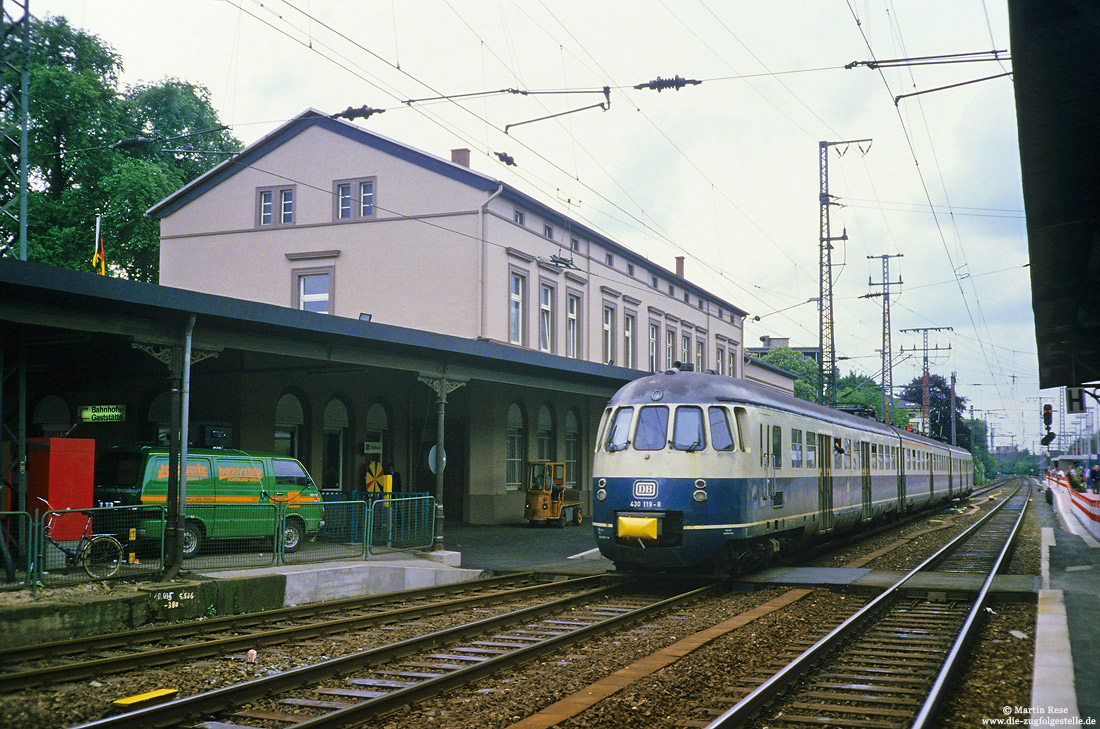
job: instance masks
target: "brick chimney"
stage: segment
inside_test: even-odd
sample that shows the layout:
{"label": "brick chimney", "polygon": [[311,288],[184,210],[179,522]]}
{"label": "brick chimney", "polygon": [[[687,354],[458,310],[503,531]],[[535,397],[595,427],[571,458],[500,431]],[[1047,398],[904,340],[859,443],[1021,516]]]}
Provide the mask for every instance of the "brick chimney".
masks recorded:
{"label": "brick chimney", "polygon": [[469,168],[470,166],[470,150],[467,148],[451,149],[451,161],[456,164]]}
{"label": "brick chimney", "polygon": [[676,275],[681,278],[685,277],[684,276],[684,268],[685,256],[678,256],[675,258],[676,266]]}

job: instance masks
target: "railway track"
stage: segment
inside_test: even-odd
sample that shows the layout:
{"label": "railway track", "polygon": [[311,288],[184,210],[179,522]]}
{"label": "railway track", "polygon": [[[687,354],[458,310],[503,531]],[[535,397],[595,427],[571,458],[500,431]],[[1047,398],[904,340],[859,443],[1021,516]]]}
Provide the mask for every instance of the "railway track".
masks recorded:
{"label": "railway track", "polygon": [[345,632],[461,610],[470,610],[522,599],[538,599],[541,595],[586,589],[607,578],[596,576],[549,582],[536,579],[532,572],[377,596],[357,598],[179,624],[164,625],[138,630],[28,646],[0,652],[0,693],[61,681],[73,681],[161,665],[166,665]]}
{"label": "railway track", "polygon": [[[528,662],[544,654],[625,627],[719,591],[717,583],[671,595],[628,595],[626,582],[605,585],[515,611],[270,676],[81,725],[81,729],[149,729],[153,727],[256,727],[267,721],[292,722],[296,729],[354,726],[371,718],[469,683],[500,670]],[[204,722],[194,721],[197,716],[208,717]]]}
{"label": "railway track", "polygon": [[[1031,495],[1030,486],[1020,486],[994,511],[898,581],[846,621],[773,674],[748,680],[738,688],[745,696],[710,723],[690,722],[684,725],[722,729],[755,724],[770,727],[842,726],[884,729],[928,726],[943,698],[950,679],[972,640],[994,576],[1008,557]],[[905,596],[905,586],[916,574],[932,571],[982,576],[982,587],[972,600],[925,599]]]}

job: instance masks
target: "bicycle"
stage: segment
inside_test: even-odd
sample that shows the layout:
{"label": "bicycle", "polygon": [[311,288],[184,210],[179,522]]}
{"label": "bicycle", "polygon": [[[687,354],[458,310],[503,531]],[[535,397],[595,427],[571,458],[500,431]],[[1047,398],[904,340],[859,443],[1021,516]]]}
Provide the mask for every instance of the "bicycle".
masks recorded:
{"label": "bicycle", "polygon": [[[82,529],[80,538],[75,549],[71,549],[53,538],[52,533],[55,519],[61,513],[50,510],[43,528],[43,536],[65,556],[65,567],[67,571],[78,565],[93,579],[104,579],[114,576],[119,570],[124,560],[123,556],[124,550],[123,546],[114,536],[107,534],[88,534],[91,530],[91,516],[81,511],[66,513],[78,513],[84,515],[87,521]],[[46,504],[48,510],[53,509],[45,499],[37,497]],[[39,555],[39,559],[44,562],[44,555]]]}

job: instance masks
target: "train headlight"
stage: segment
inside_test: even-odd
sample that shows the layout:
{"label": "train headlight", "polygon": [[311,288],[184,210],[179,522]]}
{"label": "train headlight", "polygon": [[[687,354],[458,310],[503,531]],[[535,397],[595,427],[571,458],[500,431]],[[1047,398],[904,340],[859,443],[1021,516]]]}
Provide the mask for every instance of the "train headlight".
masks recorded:
{"label": "train headlight", "polygon": [[694,490],[692,498],[697,502],[705,502],[707,499],[707,495],[706,491],[702,490]]}
{"label": "train headlight", "polygon": [[696,490],[706,490],[706,481],[702,479],[697,479],[694,484]]}
{"label": "train headlight", "polygon": [[600,478],[597,483],[598,488],[602,489],[605,488],[606,484],[606,479],[604,478]]}
{"label": "train headlight", "polygon": [[607,496],[607,492],[605,488],[600,488],[596,493],[597,500],[602,501],[606,500]]}

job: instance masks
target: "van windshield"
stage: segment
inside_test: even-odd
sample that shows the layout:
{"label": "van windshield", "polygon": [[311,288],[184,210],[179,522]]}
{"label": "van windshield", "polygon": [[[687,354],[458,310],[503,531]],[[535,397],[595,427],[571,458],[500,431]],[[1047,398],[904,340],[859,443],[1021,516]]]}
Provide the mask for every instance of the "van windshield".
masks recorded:
{"label": "van windshield", "polygon": [[94,482],[97,487],[112,488],[126,488],[135,489],[139,487],[140,472],[142,463],[141,453],[109,452],[100,456],[96,461],[95,468]]}

